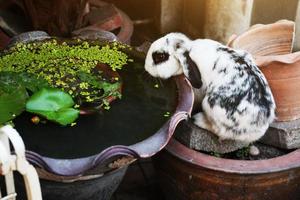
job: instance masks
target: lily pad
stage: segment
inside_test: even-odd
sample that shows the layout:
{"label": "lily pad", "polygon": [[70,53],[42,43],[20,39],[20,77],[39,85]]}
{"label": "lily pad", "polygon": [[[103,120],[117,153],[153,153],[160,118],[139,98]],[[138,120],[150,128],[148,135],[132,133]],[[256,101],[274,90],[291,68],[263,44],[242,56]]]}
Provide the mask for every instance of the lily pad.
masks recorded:
{"label": "lily pad", "polygon": [[51,121],[54,121],[64,126],[72,123],[78,118],[79,114],[79,110],[72,108],[75,104],[71,96],[67,93],[59,89],[53,88],[44,88],[33,95],[29,99],[26,104],[26,111],[37,114],[42,116]]}
{"label": "lily pad", "polygon": [[49,84],[43,79],[37,77],[36,75],[25,72],[18,72],[4,71],[0,71],[0,89],[7,91],[5,92],[11,91],[15,91],[16,87],[21,86],[30,91],[33,93],[36,92],[41,89],[47,87],[49,87]]}
{"label": "lily pad", "polygon": [[19,85],[11,85],[10,88],[11,89],[8,93],[8,90],[4,91],[3,86],[2,84],[0,87],[0,124],[3,124],[13,119],[18,115],[23,112],[25,107],[25,103],[28,97],[28,95],[25,88]]}
{"label": "lily pad", "polygon": [[48,87],[48,83],[45,80],[37,78],[35,75],[25,72],[16,72],[2,71],[0,74],[0,125],[11,120],[24,111],[25,109],[26,100],[30,97],[27,91],[29,91],[33,93],[39,90],[44,87]]}

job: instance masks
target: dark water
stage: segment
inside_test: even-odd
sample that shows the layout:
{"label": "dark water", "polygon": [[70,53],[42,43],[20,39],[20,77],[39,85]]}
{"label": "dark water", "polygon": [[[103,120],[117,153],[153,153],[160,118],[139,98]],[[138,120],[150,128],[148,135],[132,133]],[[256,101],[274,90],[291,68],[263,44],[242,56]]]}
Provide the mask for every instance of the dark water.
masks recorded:
{"label": "dark water", "polygon": [[[176,87],[175,82],[171,80],[160,83],[149,76],[143,69],[143,61],[127,65],[120,73],[123,80],[123,96],[121,100],[117,100],[113,102],[109,111],[105,111],[87,116],[81,116],[77,121],[77,125],[72,127],[64,127],[51,123],[34,125],[30,122],[31,114],[26,113],[18,117],[15,121],[16,128],[23,138],[27,149],[52,158],[78,158],[96,154],[108,147],[112,145],[130,145],[141,141],[154,134],[168,119],[163,114],[174,111],[177,102]],[[155,83],[159,85],[159,89],[154,87]]]}

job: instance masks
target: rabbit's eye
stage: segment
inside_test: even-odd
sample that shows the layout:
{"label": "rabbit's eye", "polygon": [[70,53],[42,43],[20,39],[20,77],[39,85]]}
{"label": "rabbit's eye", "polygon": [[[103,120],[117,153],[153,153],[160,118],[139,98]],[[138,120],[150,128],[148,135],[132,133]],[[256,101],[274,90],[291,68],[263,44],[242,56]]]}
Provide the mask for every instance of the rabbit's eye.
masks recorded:
{"label": "rabbit's eye", "polygon": [[159,64],[168,60],[169,58],[169,54],[165,52],[154,52],[152,55],[153,60],[155,65]]}

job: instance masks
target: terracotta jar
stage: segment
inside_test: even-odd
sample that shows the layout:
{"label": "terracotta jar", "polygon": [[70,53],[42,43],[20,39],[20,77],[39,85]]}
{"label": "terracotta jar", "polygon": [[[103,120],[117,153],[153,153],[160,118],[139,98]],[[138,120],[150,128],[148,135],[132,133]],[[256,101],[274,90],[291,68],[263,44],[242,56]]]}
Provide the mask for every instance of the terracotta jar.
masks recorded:
{"label": "terracotta jar", "polygon": [[168,200],[246,200],[300,200],[300,149],[285,155],[270,159],[253,161],[237,160],[218,158],[193,150],[183,145],[172,138],[165,150],[155,156],[154,162],[158,175],[159,184]]}
{"label": "terracotta jar", "polygon": [[300,93],[297,91],[300,91],[300,52],[296,52],[292,53],[293,39],[294,41],[295,25],[293,21],[282,20],[273,24],[263,25],[255,25],[245,32],[238,36],[233,36],[229,42],[228,45],[234,48],[247,50],[249,52],[253,55],[258,65],[266,77],[269,83],[274,96],[277,108],[276,113],[277,121],[290,121],[300,118]]}

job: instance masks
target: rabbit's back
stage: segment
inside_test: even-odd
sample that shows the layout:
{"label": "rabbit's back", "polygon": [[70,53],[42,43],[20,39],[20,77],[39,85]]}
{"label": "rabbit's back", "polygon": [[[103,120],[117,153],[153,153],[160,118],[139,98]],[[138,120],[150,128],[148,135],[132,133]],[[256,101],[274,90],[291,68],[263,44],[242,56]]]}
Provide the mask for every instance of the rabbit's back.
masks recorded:
{"label": "rabbit's back", "polygon": [[274,117],[275,103],[269,86],[263,74],[258,68],[251,57],[247,52],[234,50],[221,45],[216,50],[218,56],[213,64],[211,73],[214,74],[214,78],[207,82],[206,93],[202,103],[203,109],[207,117],[211,122],[214,132],[224,139],[235,139],[253,141],[259,139],[265,132],[269,125],[269,123],[273,121]]}

